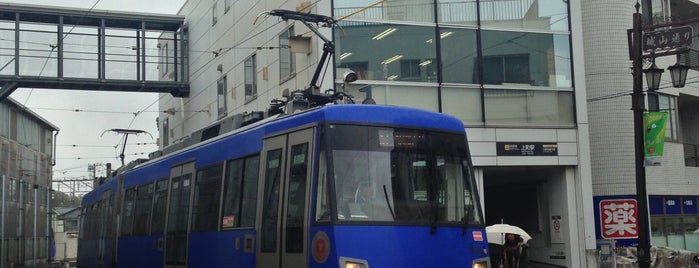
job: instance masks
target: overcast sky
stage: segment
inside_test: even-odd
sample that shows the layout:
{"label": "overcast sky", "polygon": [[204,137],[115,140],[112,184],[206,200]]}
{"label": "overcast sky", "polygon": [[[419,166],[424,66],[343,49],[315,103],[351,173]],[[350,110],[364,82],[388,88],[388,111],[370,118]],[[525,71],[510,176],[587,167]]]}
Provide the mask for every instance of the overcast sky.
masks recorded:
{"label": "overcast sky", "polygon": [[[71,178],[86,176],[88,164],[99,163],[111,163],[114,169],[122,165],[118,157],[121,147],[115,148],[123,137],[112,132],[102,133],[109,129],[126,128],[144,130],[152,134],[152,138],[148,135],[129,135],[125,154],[127,163],[137,158],[147,158],[148,153],[157,150],[156,140],[159,136],[156,123],[158,93],[133,93],[37,89],[19,88],[10,97],[23,104],[48,121],[60,128],[56,141],[57,146],[56,161],[54,168],[54,179]],[[72,7],[87,9],[111,10],[133,12],[146,12],[166,14],[176,14],[185,1],[181,0],[14,0],[0,0],[7,3]],[[68,190],[63,186],[53,185],[55,190]],[[83,111],[75,112],[76,108]]]}

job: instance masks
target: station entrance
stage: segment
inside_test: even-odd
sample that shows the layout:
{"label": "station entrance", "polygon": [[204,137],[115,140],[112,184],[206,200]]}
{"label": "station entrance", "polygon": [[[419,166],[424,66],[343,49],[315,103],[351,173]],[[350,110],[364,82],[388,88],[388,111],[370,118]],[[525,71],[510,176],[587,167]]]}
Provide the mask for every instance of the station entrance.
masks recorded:
{"label": "station entrance", "polygon": [[506,167],[482,167],[484,209],[487,226],[502,223],[518,226],[524,230],[533,238],[527,242],[529,259],[532,263],[554,267],[569,267],[578,256],[574,256],[580,246],[573,237],[577,237],[579,226],[577,221],[579,208],[576,201],[575,178],[575,167],[559,166],[528,166]]}

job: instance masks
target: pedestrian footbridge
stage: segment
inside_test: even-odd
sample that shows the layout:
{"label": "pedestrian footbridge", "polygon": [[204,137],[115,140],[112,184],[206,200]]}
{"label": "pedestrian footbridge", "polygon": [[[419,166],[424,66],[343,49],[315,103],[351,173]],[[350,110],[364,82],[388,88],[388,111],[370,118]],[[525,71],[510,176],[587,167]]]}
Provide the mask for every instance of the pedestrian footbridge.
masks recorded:
{"label": "pedestrian footbridge", "polygon": [[187,97],[189,93],[186,45],[187,30],[184,24],[184,16],[104,11],[88,9],[72,9],[43,6],[0,3],[0,102],[18,88],[37,88],[108,91],[151,92],[169,93],[177,97]]}

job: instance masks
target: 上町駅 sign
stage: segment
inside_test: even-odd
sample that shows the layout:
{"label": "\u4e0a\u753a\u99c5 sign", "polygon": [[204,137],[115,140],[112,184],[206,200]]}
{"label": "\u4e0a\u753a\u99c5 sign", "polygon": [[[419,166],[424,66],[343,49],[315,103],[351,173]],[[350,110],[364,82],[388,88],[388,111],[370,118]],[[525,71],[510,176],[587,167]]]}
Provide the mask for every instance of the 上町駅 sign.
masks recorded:
{"label": "\u4e0a\u753a\u99c5 sign", "polygon": [[558,143],[532,142],[496,142],[497,151],[497,156],[558,156]]}
{"label": "\u4e0a\u753a\u99c5 sign", "polygon": [[642,39],[643,51],[650,51],[666,49],[672,49],[687,46],[692,43],[693,33],[692,27],[687,26],[672,28],[647,32],[643,32]]}

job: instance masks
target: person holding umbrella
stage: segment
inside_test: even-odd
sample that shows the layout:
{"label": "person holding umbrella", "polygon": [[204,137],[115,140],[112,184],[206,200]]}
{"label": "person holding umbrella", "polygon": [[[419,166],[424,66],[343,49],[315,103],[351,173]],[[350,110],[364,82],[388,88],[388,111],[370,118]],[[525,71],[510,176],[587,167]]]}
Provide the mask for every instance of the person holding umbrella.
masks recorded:
{"label": "person holding umbrella", "polygon": [[523,268],[527,267],[528,260],[527,255],[527,246],[519,235],[510,233],[505,233],[505,239],[504,248],[501,255],[500,263],[498,267],[503,268]]}
{"label": "person holding umbrella", "polygon": [[491,256],[494,267],[507,268],[523,268],[528,266],[527,243],[531,238],[529,234],[521,228],[516,226],[502,223],[486,226],[486,231],[488,243],[495,246],[491,247]]}

